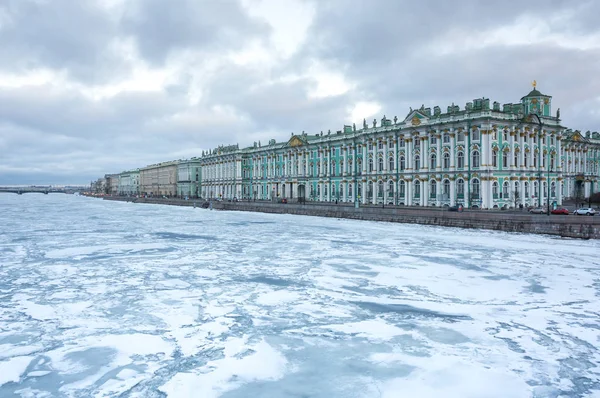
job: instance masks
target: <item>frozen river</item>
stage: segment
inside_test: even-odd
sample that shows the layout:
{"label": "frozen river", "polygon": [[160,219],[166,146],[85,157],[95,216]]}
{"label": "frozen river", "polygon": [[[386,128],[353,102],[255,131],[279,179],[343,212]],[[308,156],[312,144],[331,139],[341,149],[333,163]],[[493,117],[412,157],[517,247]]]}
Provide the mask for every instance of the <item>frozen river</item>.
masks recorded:
{"label": "frozen river", "polygon": [[0,194],[0,397],[306,397],[414,397],[419,398],[600,397],[600,241],[567,240],[541,236],[297,216],[261,214],[115,202],[68,195]]}

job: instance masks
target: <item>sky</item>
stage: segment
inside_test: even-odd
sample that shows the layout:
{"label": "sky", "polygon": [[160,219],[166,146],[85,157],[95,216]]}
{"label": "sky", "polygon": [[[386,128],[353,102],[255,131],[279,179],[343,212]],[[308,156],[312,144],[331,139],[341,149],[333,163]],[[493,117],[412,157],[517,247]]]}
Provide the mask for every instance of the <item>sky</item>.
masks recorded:
{"label": "sky", "polygon": [[533,79],[542,93],[553,96],[553,112],[560,107],[563,125],[580,131],[600,131],[600,1],[522,0],[487,1],[473,0],[326,0],[1,0],[0,5],[0,184],[86,184],[101,176],[164,161],[191,158],[219,145],[251,146],[254,141],[287,140],[292,133],[341,130],[344,123],[362,125],[362,119],[405,117],[411,107],[461,105],[481,96],[502,103],[515,103],[530,91]]}

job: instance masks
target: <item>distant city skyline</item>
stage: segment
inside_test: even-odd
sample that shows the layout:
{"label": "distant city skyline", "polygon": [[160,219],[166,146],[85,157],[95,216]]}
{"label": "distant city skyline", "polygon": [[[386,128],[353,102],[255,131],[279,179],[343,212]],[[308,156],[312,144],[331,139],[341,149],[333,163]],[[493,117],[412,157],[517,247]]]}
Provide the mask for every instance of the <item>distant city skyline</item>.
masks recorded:
{"label": "distant city skyline", "polygon": [[250,146],[254,141],[285,140],[293,133],[341,130],[343,125],[387,117],[404,119],[410,108],[457,105],[463,108],[467,102],[483,97],[502,103],[519,102],[514,93],[527,93],[534,79],[540,92],[553,96],[553,109],[561,109],[562,125],[583,131],[600,131],[600,30],[595,17],[600,14],[600,3],[592,0],[578,2],[546,0],[496,2],[394,1],[239,0],[226,2],[109,0],[55,1],[11,0],[0,3],[0,185],[58,184],[63,185],[84,185],[100,176],[163,161],[190,158],[219,145]]}

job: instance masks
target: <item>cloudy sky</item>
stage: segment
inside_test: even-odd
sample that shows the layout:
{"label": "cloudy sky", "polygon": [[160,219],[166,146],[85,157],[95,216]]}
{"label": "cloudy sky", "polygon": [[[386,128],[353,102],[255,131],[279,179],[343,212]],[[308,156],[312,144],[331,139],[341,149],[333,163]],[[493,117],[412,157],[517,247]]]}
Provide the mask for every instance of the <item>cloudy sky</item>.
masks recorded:
{"label": "cloudy sky", "polygon": [[161,161],[193,157],[220,144],[250,145],[255,141],[286,140],[292,132],[339,130],[343,125],[383,116],[404,118],[411,107],[459,104],[484,96],[500,103],[516,102],[531,90],[531,81],[536,78],[540,91],[553,97],[554,110],[560,106],[563,124],[574,129],[599,131],[600,123],[600,1],[520,0],[489,1],[469,0],[379,0],[1,0],[0,5],[0,185],[22,183],[86,183],[100,176]]}

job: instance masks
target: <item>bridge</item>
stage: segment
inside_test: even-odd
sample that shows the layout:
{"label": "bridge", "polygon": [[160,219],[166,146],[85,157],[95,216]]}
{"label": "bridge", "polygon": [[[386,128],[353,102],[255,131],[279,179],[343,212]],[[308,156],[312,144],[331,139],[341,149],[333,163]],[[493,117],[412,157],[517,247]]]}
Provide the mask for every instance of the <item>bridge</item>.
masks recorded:
{"label": "bridge", "polygon": [[0,187],[0,193],[15,193],[19,195],[26,193],[39,193],[44,194],[55,193],[59,193],[72,194],[83,190],[83,188],[68,187],[62,188],[47,186],[25,186],[21,187]]}

